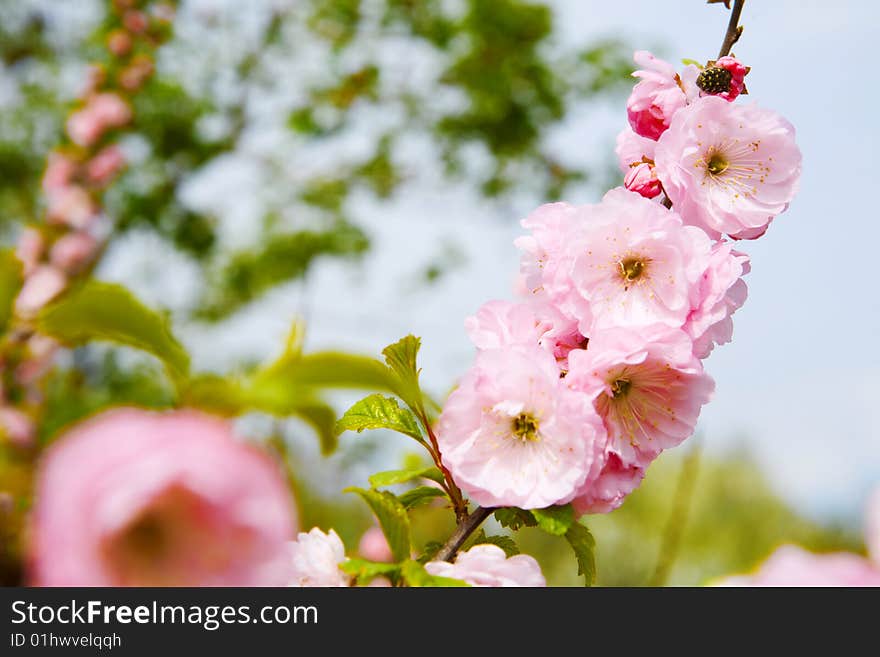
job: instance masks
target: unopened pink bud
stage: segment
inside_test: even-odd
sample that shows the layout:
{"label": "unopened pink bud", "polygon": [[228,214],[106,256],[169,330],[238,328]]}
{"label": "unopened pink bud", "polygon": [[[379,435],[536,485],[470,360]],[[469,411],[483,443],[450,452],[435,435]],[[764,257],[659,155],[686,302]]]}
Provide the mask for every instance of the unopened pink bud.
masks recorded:
{"label": "unopened pink bud", "polygon": [[141,34],[146,30],[149,24],[147,16],[143,12],[136,10],[130,10],[125,13],[123,17],[123,23],[126,29],[135,34]]}
{"label": "unopened pink bud", "polygon": [[58,190],[49,196],[48,219],[50,223],[57,223],[64,224],[76,229],[81,230],[88,228],[93,222],[96,215],[93,202],[87,191],[77,185]]}
{"label": "unopened pink bud", "polygon": [[50,252],[50,261],[52,265],[65,272],[72,275],[80,272],[86,264],[90,262],[97,250],[98,246],[97,240],[89,234],[80,232],[75,232],[64,236],[55,243]]}
{"label": "unopened pink bud", "polygon": [[0,431],[7,440],[18,447],[28,447],[32,446],[35,435],[35,429],[33,421],[24,413],[14,408],[8,407],[2,407],[0,410]]}
{"label": "unopened pink bud", "polygon": [[109,183],[112,178],[125,166],[125,158],[121,150],[118,145],[114,144],[105,148],[90,161],[87,166],[87,174],[91,182],[103,186]]}
{"label": "unopened pink bud", "polygon": [[660,194],[662,190],[661,184],[654,170],[654,166],[648,163],[640,163],[630,168],[625,177],[624,182],[625,187],[629,190],[637,193],[646,198],[654,198]]}
{"label": "unopened pink bud", "polygon": [[111,53],[117,57],[123,57],[131,51],[133,44],[131,36],[123,30],[114,30],[108,37],[107,46]]}
{"label": "unopened pink bud", "polygon": [[67,281],[66,276],[58,269],[49,265],[40,265],[25,280],[24,284],[16,299],[15,306],[17,312],[24,317],[29,317],[34,315],[60,293],[65,288]]}
{"label": "unopened pink bud", "polygon": [[393,556],[387,540],[382,530],[378,527],[372,527],[365,532],[360,540],[358,550],[362,557],[369,560],[379,562],[393,562]]}
{"label": "unopened pink bud", "polygon": [[71,159],[58,151],[50,153],[48,160],[47,167],[42,180],[42,188],[44,193],[51,194],[69,186],[77,168],[77,164]]}

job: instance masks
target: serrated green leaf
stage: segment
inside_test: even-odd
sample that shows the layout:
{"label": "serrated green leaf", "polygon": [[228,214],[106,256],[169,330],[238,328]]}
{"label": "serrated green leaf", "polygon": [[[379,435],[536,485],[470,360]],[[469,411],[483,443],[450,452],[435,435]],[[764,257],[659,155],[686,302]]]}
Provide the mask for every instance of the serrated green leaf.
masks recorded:
{"label": "serrated green leaf", "polygon": [[534,518],[531,512],[514,507],[500,508],[495,510],[494,515],[496,519],[502,527],[509,528],[515,531],[524,526],[533,527],[537,525],[537,521]]}
{"label": "serrated green leaf", "polygon": [[595,550],[595,541],[591,533],[587,527],[575,521],[568,530],[564,536],[574,551],[578,564],[578,574],[584,576],[585,580],[585,586],[591,586],[595,583],[596,575]]}
{"label": "serrated green leaf", "polygon": [[468,542],[467,550],[474,546],[484,544],[491,544],[500,547],[505,553],[507,557],[514,556],[521,553],[515,542],[511,537],[502,535],[488,535],[481,529],[472,540]]}
{"label": "serrated green leaf", "polygon": [[424,408],[419,381],[419,370],[417,366],[417,357],[420,346],[420,339],[411,334],[385,348],[382,352],[388,366],[398,377],[399,383],[395,392],[415,411],[424,415]]}
{"label": "serrated green leaf", "polygon": [[12,315],[14,301],[22,285],[23,280],[22,265],[12,249],[1,249],[0,254],[0,334],[5,333]]}
{"label": "serrated green leaf", "polygon": [[471,585],[461,580],[431,575],[426,571],[423,565],[419,562],[410,560],[405,562],[401,565],[401,575],[408,586],[413,587],[467,587]]}
{"label": "serrated green leaf", "polygon": [[396,399],[379,394],[373,394],[355,403],[336,423],[336,430],[338,434],[348,430],[355,431],[359,433],[366,429],[375,429],[386,428],[410,436],[420,442],[424,440],[421,433],[419,422],[409,409],[400,407]]}
{"label": "serrated green leaf", "polygon": [[542,509],[532,509],[531,513],[536,521],[539,528],[552,535],[561,536],[565,535],[574,522],[574,512],[571,504],[549,507]]}
{"label": "serrated green leaf", "polygon": [[441,497],[448,497],[445,491],[439,488],[428,486],[422,486],[407,491],[398,497],[405,508],[410,509],[422,504]]}
{"label": "serrated green leaf", "polygon": [[78,346],[94,340],[105,340],[132,347],[148,352],[162,360],[176,381],[186,377],[189,369],[189,356],[172,334],[165,317],[146,307],[126,287],[116,284],[90,280],[82,285],[71,290],[41,312],[37,320],[39,330],[69,346]]}
{"label": "serrated green leaf", "polygon": [[356,493],[370,506],[377,518],[392,551],[395,561],[402,561],[409,558],[411,549],[410,524],[406,509],[397,497],[388,492],[350,487],[343,491]]}
{"label": "serrated green leaf", "polygon": [[412,469],[392,470],[376,473],[369,478],[371,486],[375,488],[384,487],[408,482],[416,479],[423,478],[430,479],[439,483],[443,481],[443,476],[437,468],[433,467]]}
{"label": "serrated green leaf", "polygon": [[380,576],[395,577],[400,573],[400,565],[387,563],[376,562],[360,559],[349,559],[339,565],[342,571],[356,579],[357,584],[361,586],[369,584],[373,579]]}

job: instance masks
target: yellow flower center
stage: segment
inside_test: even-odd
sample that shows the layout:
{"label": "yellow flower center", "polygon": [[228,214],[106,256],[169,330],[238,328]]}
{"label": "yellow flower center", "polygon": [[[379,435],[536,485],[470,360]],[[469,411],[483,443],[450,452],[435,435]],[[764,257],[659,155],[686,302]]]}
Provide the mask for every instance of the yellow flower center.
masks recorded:
{"label": "yellow flower center", "polygon": [[711,154],[707,163],[707,171],[712,175],[719,175],[725,172],[728,168],[730,164],[728,160],[720,153],[716,151]]}
{"label": "yellow flower center", "polygon": [[622,378],[616,380],[611,383],[612,396],[616,399],[625,396],[631,388],[632,384],[630,380]]}
{"label": "yellow flower center", "polygon": [[526,413],[522,413],[513,419],[512,424],[512,432],[514,437],[524,442],[529,441],[534,441],[538,440],[538,421],[530,414]]}

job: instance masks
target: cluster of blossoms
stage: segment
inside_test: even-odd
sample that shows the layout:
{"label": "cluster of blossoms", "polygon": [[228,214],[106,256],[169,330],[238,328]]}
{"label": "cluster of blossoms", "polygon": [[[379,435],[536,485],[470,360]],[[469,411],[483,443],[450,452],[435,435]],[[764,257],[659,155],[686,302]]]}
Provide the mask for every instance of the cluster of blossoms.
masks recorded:
{"label": "cluster of blossoms", "polygon": [[626,186],[610,190],[598,204],[581,206],[557,203],[542,206],[521,222],[531,233],[515,241],[522,254],[518,300],[488,302],[466,321],[466,329],[478,352],[475,364],[448,399],[438,423],[437,437],[445,466],[472,500],[486,507],[540,508],[572,502],[577,514],[609,512],[639,485],[649,464],[664,450],[678,445],[692,434],[702,406],[710,399],[714,384],[701,365],[715,345],[731,341],[733,313],[745,302],[749,258],[723,238],[758,238],[795,195],[800,172],[800,155],[791,125],[772,111],[732,103],[745,89],[743,80],[748,69],[731,56],[677,73],[672,66],[640,51],[634,57],[642,69],[627,106],[630,126],[618,138],[618,155],[626,175]]}
{"label": "cluster of blossoms", "polygon": [[880,587],[880,487],[869,500],[865,521],[865,540],[868,550],[868,559],[851,553],[843,552],[824,554],[814,554],[794,545],[785,545],[779,548],[752,574],[725,578],[716,583],[721,586],[797,587]]}
{"label": "cluster of blossoms", "polygon": [[[17,333],[22,337],[7,344],[3,356],[5,390],[21,387],[26,405],[38,406],[41,396],[37,383],[51,365],[58,344],[50,339],[32,332],[27,327],[40,310],[65,290],[73,280],[87,272],[100,252],[108,228],[101,219],[101,195],[125,165],[125,156],[115,139],[120,131],[130,124],[133,117],[129,98],[141,88],[153,73],[152,52],[167,37],[173,8],[169,3],[155,3],[145,12],[138,0],[114,0],[114,20],[120,25],[109,35],[107,46],[113,60],[106,66],[92,66],[87,83],[66,123],[67,143],[50,154],[42,182],[45,205],[45,221],[26,227],[19,237],[16,254],[22,263],[24,283],[15,301],[15,312],[24,329]],[[23,447],[30,446],[34,436],[34,425],[29,413],[3,402],[0,406],[0,430],[10,443]],[[123,37],[128,41],[127,49],[114,47]]]}

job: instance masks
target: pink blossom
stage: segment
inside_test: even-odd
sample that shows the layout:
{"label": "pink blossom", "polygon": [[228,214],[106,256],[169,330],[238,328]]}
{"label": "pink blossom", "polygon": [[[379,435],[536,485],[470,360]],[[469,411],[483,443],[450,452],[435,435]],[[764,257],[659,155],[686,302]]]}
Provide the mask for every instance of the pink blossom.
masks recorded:
{"label": "pink blossom", "polygon": [[117,144],[111,144],[95,155],[87,165],[87,174],[91,182],[101,186],[107,185],[112,179],[125,165],[125,156]]}
{"label": "pink blossom", "polygon": [[703,228],[715,239],[724,234],[739,238],[753,238],[760,235],[775,216],[786,210],[797,190],[801,168],[801,154],[795,142],[795,132],[791,124],[774,112],[753,105],[743,106],[729,103],[719,97],[703,97],[676,114],[669,129],[658,142],[655,155],[656,171],[666,193],[685,222]]}
{"label": "pink blossom", "polygon": [[442,561],[433,561],[426,564],[425,568],[431,575],[459,579],[475,587],[546,587],[546,581],[536,560],[528,555],[516,555],[508,558],[501,548],[492,544],[480,544],[460,553],[453,563]]}
{"label": "pink blossom", "polygon": [[67,156],[55,150],[49,156],[46,170],[44,173],[42,181],[42,188],[45,193],[50,195],[68,188],[77,170],[77,163]]}
{"label": "pink blossom", "polygon": [[657,197],[662,191],[662,186],[654,170],[654,165],[649,163],[642,163],[633,166],[626,174],[624,180],[624,186],[629,190],[649,199]]}
{"label": "pink blossom", "polygon": [[128,408],[105,412],[66,431],[46,452],[38,474],[30,558],[33,583],[45,586],[123,586],[130,585],[237,586],[282,585],[290,566],[286,548],[294,533],[296,515],[281,472],[262,452],[235,439],[227,421],[189,410],[160,413]]}
{"label": "pink blossom", "polygon": [[630,127],[626,127],[618,135],[616,139],[616,146],[615,150],[620,168],[623,173],[627,173],[632,167],[647,160],[653,161],[657,141],[637,135]]}
{"label": "pink blossom", "polygon": [[582,319],[589,314],[588,306],[574,288],[570,275],[571,261],[567,248],[572,232],[584,222],[583,209],[563,202],[541,205],[520,223],[531,232],[527,235],[517,238],[514,243],[523,253],[521,261],[520,273],[529,297],[539,297],[553,306],[568,319]]}
{"label": "pink blossom", "polygon": [[745,87],[744,79],[750,69],[733,57],[728,55],[710,63],[699,75],[696,82],[703,95],[715,95],[727,101],[732,102],[742,93]]}
{"label": "pink blossom", "polygon": [[604,429],[587,396],[567,390],[553,355],[537,347],[523,348],[484,350],[478,353],[476,363],[449,397],[438,422],[437,437],[443,461],[457,483],[475,502],[484,506],[517,506],[523,508],[541,508],[570,501],[584,482],[597,476],[601,468],[605,445]]}
{"label": "pink blossom", "polygon": [[44,251],[45,245],[44,239],[41,232],[37,229],[33,227],[26,227],[20,235],[16,247],[16,256],[22,262],[24,275],[27,276],[31,274],[39,264]]}
{"label": "pink blossom", "polygon": [[578,495],[573,501],[574,510],[578,516],[597,513],[607,513],[619,507],[627,496],[639,486],[645,475],[645,468],[638,465],[625,465],[616,453],[610,451],[605,465],[597,479],[587,484],[579,491]]}
{"label": "pink blossom", "polygon": [[538,345],[552,353],[560,362],[563,367],[568,354],[572,349],[584,347],[585,339],[577,330],[577,323],[564,317],[557,309],[539,295],[529,300],[517,302],[496,300],[485,303],[474,316],[468,317],[465,321],[465,328],[472,342],[480,349],[495,349],[513,346],[531,346]]}
{"label": "pink blossom", "polygon": [[148,18],[142,11],[134,10],[125,11],[123,18],[123,23],[127,30],[133,33],[138,34],[143,33],[149,25]]}
{"label": "pink blossom", "polygon": [[880,587],[880,570],[874,568],[870,562],[854,554],[844,553],[814,554],[794,545],[784,545],[776,550],[753,574],[727,578],[717,583],[721,585],[732,586],[772,587]]}
{"label": "pink blossom", "polygon": [[621,326],[645,326],[659,322],[675,328],[683,325],[698,294],[701,278],[707,266],[711,247],[710,239],[701,231],[684,225],[676,213],[622,188],[617,188],[606,193],[600,204],[582,208],[583,219],[575,231],[570,231],[567,246],[572,285],[590,310],[579,318],[582,333],[590,336],[592,330]]}
{"label": "pink blossom", "polygon": [[125,125],[131,118],[131,110],[128,104],[120,97],[113,93],[105,92],[90,96],[82,109],[72,114],[68,120],[67,128],[70,138],[78,145],[87,147],[96,143],[108,128],[116,128]]}
{"label": "pink blossom", "polygon": [[637,329],[611,329],[591,335],[589,349],[572,353],[569,358],[570,370],[564,381],[570,386],[594,399],[595,408],[603,420],[608,434],[608,449],[617,454],[624,465],[645,466],[663,450],[676,446],[692,434],[702,405],[708,402],[714,387],[712,379],[704,372],[700,361],[693,354],[693,343],[683,330],[658,325]]}
{"label": "pink blossom", "polygon": [[343,542],[332,528],[327,534],[316,527],[305,533],[299,533],[297,540],[289,543],[289,551],[291,556],[292,570],[289,576],[288,586],[299,587],[346,587],[350,585],[350,578],[338,567],[346,560]]}
{"label": "pink blossom", "polygon": [[381,528],[374,526],[367,530],[360,539],[358,551],[363,558],[377,562],[392,562],[393,558],[390,546]]}
{"label": "pink blossom", "polygon": [[15,302],[16,312],[25,317],[30,317],[34,315],[63,291],[67,283],[67,279],[64,273],[52,265],[40,265],[26,278]]}
{"label": "pink blossom", "polygon": [[49,195],[47,217],[51,223],[61,223],[78,230],[86,229],[92,224],[96,216],[95,206],[88,192],[76,184],[56,191]]}
{"label": "pink blossom", "polygon": [[880,569],[880,487],[878,487],[870,497],[866,508],[865,527],[865,541],[868,549],[868,553],[877,568]]}
{"label": "pink blossom", "polygon": [[666,62],[656,58],[648,51],[637,51],[634,55],[635,63],[643,68],[634,72],[633,76],[642,79],[635,86],[627,102],[627,112],[630,125],[637,134],[647,138],[657,140],[669,126],[674,114],[686,104],[687,99],[679,77],[672,66]]}
{"label": "pink blossom", "polygon": [[29,447],[33,444],[36,433],[34,424],[30,417],[21,411],[8,406],[4,406],[0,408],[0,433],[9,441],[16,446],[25,448]]}
{"label": "pink blossom", "polygon": [[725,344],[731,340],[733,329],[732,314],[745,303],[747,295],[747,286],[741,277],[750,271],[749,256],[732,249],[732,244],[725,242],[719,242],[713,246],[709,264],[702,277],[700,289],[699,302],[693,307],[683,328],[693,338],[695,355],[700,358],[708,357],[715,345]]}
{"label": "pink blossom", "polygon": [[131,36],[125,30],[117,29],[110,33],[107,40],[107,48],[115,57],[123,57],[131,51],[133,44]]}
{"label": "pink blossom", "polygon": [[97,250],[99,245],[97,240],[89,234],[80,232],[73,232],[61,237],[53,246],[50,252],[50,262],[56,267],[70,274],[75,274],[81,271],[86,264],[90,263]]}

